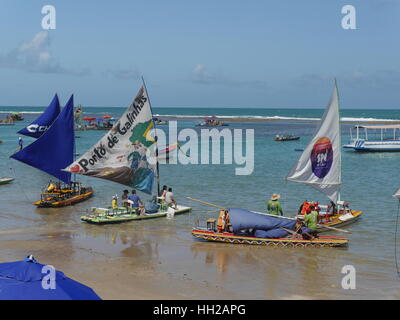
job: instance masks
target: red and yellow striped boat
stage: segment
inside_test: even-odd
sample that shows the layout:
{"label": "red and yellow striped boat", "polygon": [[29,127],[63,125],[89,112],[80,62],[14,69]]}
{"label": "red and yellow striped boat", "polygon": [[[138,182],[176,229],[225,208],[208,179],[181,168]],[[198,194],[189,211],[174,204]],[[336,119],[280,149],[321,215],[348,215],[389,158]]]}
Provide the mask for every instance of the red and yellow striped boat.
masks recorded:
{"label": "red and yellow striped boat", "polygon": [[234,244],[264,245],[271,246],[301,247],[347,247],[349,240],[344,237],[321,236],[312,240],[288,238],[279,238],[269,239],[252,237],[235,235],[235,234],[227,232],[219,233],[208,229],[196,227],[192,229],[192,235],[197,238],[208,241],[229,243]]}
{"label": "red and yellow striped boat", "polygon": [[91,187],[87,187],[83,192],[74,192],[71,190],[67,190],[62,192],[46,193],[41,193],[41,199],[33,203],[35,205],[40,208],[47,207],[55,208],[67,206],[75,204],[86,200],[90,198],[95,193]]}

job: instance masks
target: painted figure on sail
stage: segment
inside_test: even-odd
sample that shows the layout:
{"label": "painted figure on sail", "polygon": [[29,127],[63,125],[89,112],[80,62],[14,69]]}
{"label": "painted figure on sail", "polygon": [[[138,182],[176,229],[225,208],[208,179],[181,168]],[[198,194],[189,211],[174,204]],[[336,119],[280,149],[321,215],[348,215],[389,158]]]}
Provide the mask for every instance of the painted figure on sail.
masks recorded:
{"label": "painted figure on sail", "polygon": [[136,189],[146,193],[151,194],[155,173],[155,162],[149,161],[148,155],[153,156],[152,146],[156,143],[150,133],[153,126],[152,115],[146,89],[142,87],[131,105],[114,126],[98,143],[65,170],[85,175],[113,181]]}

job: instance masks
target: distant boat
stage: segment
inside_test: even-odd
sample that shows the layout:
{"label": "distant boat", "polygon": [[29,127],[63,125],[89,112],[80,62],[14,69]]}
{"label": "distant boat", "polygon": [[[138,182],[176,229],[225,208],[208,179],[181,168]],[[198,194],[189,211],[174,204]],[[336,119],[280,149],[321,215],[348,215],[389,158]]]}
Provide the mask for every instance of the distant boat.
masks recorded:
{"label": "distant boat", "polygon": [[300,138],[299,136],[291,135],[276,135],[274,140],[277,141],[286,141],[299,140]]}
{"label": "distant boat", "polygon": [[11,115],[12,119],[15,121],[23,121],[24,119],[19,112],[13,112]]}
{"label": "distant boat", "polygon": [[211,116],[213,117],[205,117],[203,121],[197,124],[196,125],[196,126],[205,127],[216,127],[227,126],[229,125],[218,120],[216,116]]}
{"label": "distant boat", "polygon": [[4,178],[0,178],[0,185],[8,184],[9,183],[13,181],[15,179],[13,178],[6,177]]}
{"label": "distant boat", "polygon": [[156,125],[164,125],[168,124],[168,121],[156,118],[157,117],[153,117],[153,120]]}
{"label": "distant boat", "polygon": [[106,115],[101,118],[89,117],[85,117],[81,119],[85,121],[85,125],[80,125],[75,127],[75,130],[79,131],[94,130],[109,130],[113,127],[115,119],[107,115]]}
{"label": "distant boat", "polygon": [[[396,135],[396,130],[400,128],[400,125],[396,125],[358,125],[354,127],[356,131],[356,135],[357,136],[353,137],[352,127],[350,130],[350,143],[342,147],[352,149],[356,151],[375,152],[400,152],[400,129]],[[364,129],[362,133],[364,134],[360,133],[360,129]],[[367,131],[369,130],[374,130],[373,133]],[[390,132],[388,135],[388,131]]]}

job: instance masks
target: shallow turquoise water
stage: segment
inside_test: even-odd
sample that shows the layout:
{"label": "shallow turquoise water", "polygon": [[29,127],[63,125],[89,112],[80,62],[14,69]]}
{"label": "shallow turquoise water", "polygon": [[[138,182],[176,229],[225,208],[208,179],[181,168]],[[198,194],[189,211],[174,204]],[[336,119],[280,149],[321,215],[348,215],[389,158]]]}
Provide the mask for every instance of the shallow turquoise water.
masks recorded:
{"label": "shallow turquoise water", "polygon": [[[283,249],[279,251],[266,248],[251,248],[263,259],[271,255],[276,260],[269,262],[268,268],[285,269],[283,284],[290,279],[294,281],[300,277],[310,278],[313,272],[322,273],[326,270],[333,274],[323,279],[329,288],[321,289],[328,295],[339,297],[345,296],[386,298],[400,298],[394,257],[395,229],[397,202],[392,195],[400,185],[400,153],[356,153],[352,151],[342,151],[342,199],[350,201],[352,209],[364,210],[364,218],[347,228],[353,232],[349,236],[351,243],[348,249],[309,249],[305,250]],[[326,202],[324,196],[313,189],[300,184],[286,182],[284,178],[301,153],[293,149],[305,147],[315,128],[315,123],[278,122],[231,123],[228,129],[255,129],[255,165],[253,174],[248,176],[235,176],[235,165],[161,165],[161,184],[172,186],[179,202],[192,205],[194,209],[190,215],[177,217],[172,221],[157,220],[137,225],[128,224],[101,229],[106,234],[138,228],[147,231],[166,229],[175,233],[178,238],[184,239],[196,246],[190,235],[190,228],[197,219],[203,220],[216,214],[214,209],[186,201],[185,196],[201,199],[227,207],[242,207],[263,212],[267,200],[272,193],[281,193],[285,214],[294,213],[305,198]],[[114,193],[120,194],[124,186],[96,179],[82,177],[81,181],[94,187],[96,191],[95,197],[76,206],[59,211],[51,209],[35,209],[30,203],[38,198],[39,188],[48,182],[49,176],[39,171],[9,159],[9,155],[17,149],[18,130],[35,118],[37,114],[25,114],[25,120],[13,126],[0,127],[0,140],[4,140],[0,147],[0,176],[15,176],[16,180],[10,185],[1,187],[0,231],[49,227],[70,228],[91,236],[99,230],[97,226],[88,226],[80,223],[79,217],[88,207],[108,205]],[[321,117],[323,110],[310,110],[207,109],[193,109],[167,108],[156,109],[155,113],[165,114],[234,115],[257,115],[301,117]],[[329,283],[339,283],[340,269],[345,264],[353,264],[358,272],[357,290],[353,292],[329,287]],[[400,119],[400,111],[380,110],[343,110],[342,116],[358,118]],[[96,131],[77,132],[77,152],[82,153],[100,138],[104,132]],[[109,114],[116,117],[123,112],[123,108],[86,108],[87,115]],[[299,141],[279,143],[272,139],[278,133],[292,133],[302,136]],[[194,128],[196,121],[179,121],[179,128]],[[347,142],[349,125],[342,125],[342,143]],[[232,254],[242,255],[250,249],[232,248]],[[290,261],[303,261],[307,262],[290,270]],[[3,106],[0,111],[18,109]],[[25,111],[38,109],[26,107],[20,107]],[[29,143],[30,138],[24,137],[25,144]],[[254,266],[256,272],[264,272]],[[318,288],[312,288],[314,295]]]}

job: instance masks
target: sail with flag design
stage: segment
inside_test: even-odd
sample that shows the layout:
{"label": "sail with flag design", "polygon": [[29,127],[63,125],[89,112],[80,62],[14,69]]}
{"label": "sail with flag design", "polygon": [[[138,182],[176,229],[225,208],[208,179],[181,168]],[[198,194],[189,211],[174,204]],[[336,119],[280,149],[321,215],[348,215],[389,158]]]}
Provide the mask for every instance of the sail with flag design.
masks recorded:
{"label": "sail with flag design", "polygon": [[134,100],[127,110],[109,131],[93,146],[82,156],[66,168],[66,171],[116,182],[133,188],[146,193],[151,194],[155,178],[156,160],[152,158],[154,154],[155,140],[150,134],[154,124],[153,122],[151,108],[146,88],[142,86]]}
{"label": "sail with flag design", "polygon": [[327,108],[313,137],[296,164],[293,167],[291,171],[286,178],[287,180],[306,184],[318,190],[324,194],[335,203],[339,198],[339,194],[341,182],[341,150],[340,133],[339,102],[337,85],[335,80],[334,90],[331,99]]}
{"label": "sail with flag design", "polygon": [[34,121],[26,127],[17,132],[17,133],[35,138],[39,138],[53,123],[60,113],[60,106],[59,99],[56,93],[51,102],[44,112]]}
{"label": "sail with flag design", "polygon": [[52,125],[37,140],[10,157],[40,170],[41,170],[68,184],[71,182],[71,173],[63,171],[61,170],[73,162],[74,146],[73,104],[73,94],[64,108]]}

